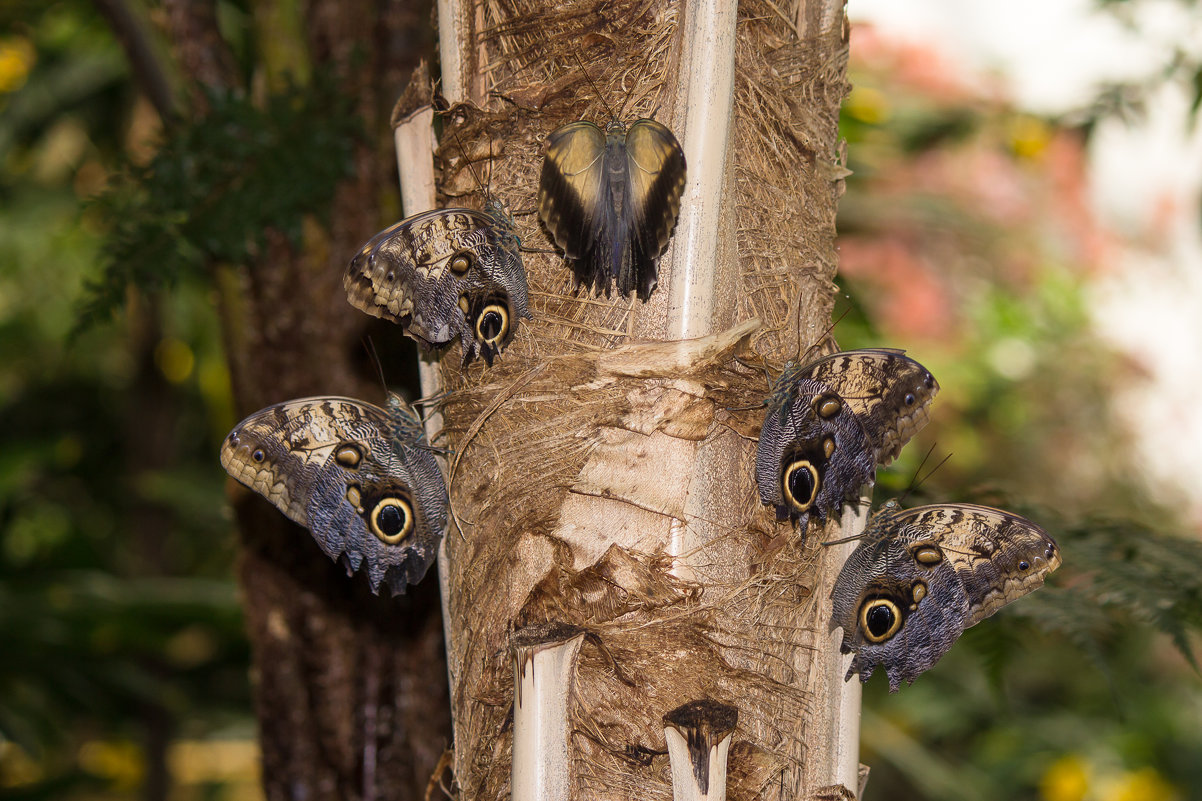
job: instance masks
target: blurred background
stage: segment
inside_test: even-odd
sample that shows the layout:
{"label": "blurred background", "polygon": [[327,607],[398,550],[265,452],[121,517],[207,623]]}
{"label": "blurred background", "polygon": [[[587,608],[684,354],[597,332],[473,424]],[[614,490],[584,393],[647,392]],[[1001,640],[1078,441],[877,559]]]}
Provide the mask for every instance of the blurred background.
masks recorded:
{"label": "blurred background", "polygon": [[[1202,129],[1202,12],[1189,0],[979,0],[851,0],[851,82],[841,121],[852,172],[840,208],[841,294],[835,335],[842,346],[904,346],[934,372],[943,386],[930,427],[879,480],[876,501],[908,488],[926,449],[952,457],[913,494],[910,503],[956,500],[990,503],[1029,515],[1061,541],[1066,564],[1043,589],[970,631],[937,667],[893,697],[880,679],[865,688],[862,760],[872,766],[867,799],[1044,799],[1048,801],[1133,801],[1202,798],[1202,687],[1193,649],[1202,620],[1202,491],[1194,467],[1202,433]],[[237,551],[215,453],[235,420],[212,280],[177,252],[155,273],[122,272],[121,248],[137,234],[139,202],[179,188],[154,157],[165,151],[161,117],[115,36],[110,0],[11,0],[0,7],[0,481],[0,795],[13,798],[259,799],[244,627],[232,573]],[[218,20],[249,76],[270,54],[254,47],[255,3],[219,1]],[[130,2],[158,49],[159,3]],[[260,124],[247,110],[213,102],[225,126]],[[339,141],[360,135],[351,125],[325,132]],[[394,198],[381,198],[382,216],[396,213]],[[165,233],[183,221],[153,220]],[[423,53],[428,36],[405,45]]]}

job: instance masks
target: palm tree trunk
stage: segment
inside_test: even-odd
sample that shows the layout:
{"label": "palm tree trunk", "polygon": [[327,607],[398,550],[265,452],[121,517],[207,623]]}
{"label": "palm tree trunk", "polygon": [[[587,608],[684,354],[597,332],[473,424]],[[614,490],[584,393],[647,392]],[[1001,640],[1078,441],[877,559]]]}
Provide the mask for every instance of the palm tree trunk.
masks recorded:
{"label": "palm tree trunk", "polygon": [[[655,117],[678,133],[688,159],[689,181],[675,239],[660,267],[659,289],[648,302],[575,293],[563,261],[551,254],[526,254],[533,313],[497,365],[461,368],[449,358],[429,367],[428,382],[451,392],[442,407],[453,515],[440,563],[455,734],[455,772],[462,798],[672,798],[669,745],[691,726],[678,722],[681,708],[700,700],[738,714],[732,735],[724,712],[702,726],[727,764],[726,788],[731,798],[845,797],[856,785],[859,686],[842,682],[844,663],[828,630],[830,585],[843,554],[803,539],[758,502],[754,480],[754,437],[763,411],[731,411],[765,397],[764,375],[734,362],[735,354],[778,368],[824,334],[833,302],[835,208],[842,186],[836,115],[846,89],[847,30],[841,2],[808,0],[782,7],[769,0],[587,3],[547,7],[533,2],[440,2],[442,93],[456,106],[446,118],[474,162],[490,162],[491,185],[512,208],[527,247],[549,248],[533,212],[545,134],[574,119]],[[458,198],[474,188],[455,139],[443,138],[441,193]],[[528,753],[529,726],[543,727],[533,742],[563,742],[562,756],[532,770],[510,759]],[[419,102],[401,110],[398,140],[420,136]],[[849,512],[847,529],[864,523]]]}

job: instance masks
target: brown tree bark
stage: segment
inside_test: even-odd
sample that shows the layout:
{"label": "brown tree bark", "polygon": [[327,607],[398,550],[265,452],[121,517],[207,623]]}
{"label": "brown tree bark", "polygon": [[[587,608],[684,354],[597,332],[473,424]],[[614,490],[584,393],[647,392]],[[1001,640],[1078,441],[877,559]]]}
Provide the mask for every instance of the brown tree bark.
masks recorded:
{"label": "brown tree bark", "polygon": [[[430,8],[395,0],[314,0],[306,4],[263,2],[254,4],[254,34],[261,57],[250,86],[244,86],[236,60],[220,34],[213,0],[164,0],[164,19],[181,74],[188,77],[189,114],[204,113],[202,87],[233,87],[257,94],[279,86],[288,76],[300,80],[317,71],[336,74],[370,137],[356,146],[354,174],[338,187],[324,223],[316,215],[305,224],[303,247],[294,247],[281,232],[268,231],[269,246],[254,264],[213,265],[237,411],[247,414],[270,403],[308,395],[339,394],[381,401],[374,373],[358,370],[367,320],[347,304],[341,285],[345,264],[367,238],[392,221],[380,213],[381,199],[396,192],[390,141],[386,134],[392,104],[419,56]],[[423,797],[428,777],[449,741],[448,701],[437,587],[430,581],[406,597],[391,599],[372,596],[361,576],[350,579],[318,549],[309,534],[286,520],[266,501],[230,481],[230,496],[244,547],[239,573],[254,659],[253,677],[262,750],[264,788],[268,799],[411,799]]]}
{"label": "brown tree bark", "polygon": [[[653,116],[675,129],[690,160],[682,222],[661,267],[658,289],[648,302],[573,292],[569,271],[556,255],[527,254],[532,313],[498,365],[461,368],[453,357],[438,362],[437,380],[450,394],[443,406],[454,520],[444,542],[443,572],[456,746],[454,764],[461,799],[502,799],[511,793],[515,649],[526,659],[543,639],[578,646],[569,690],[567,798],[672,798],[663,716],[691,702],[708,699],[737,709],[727,784],[730,798],[844,797],[854,791],[858,689],[842,683],[842,662],[828,628],[830,587],[841,555],[779,524],[756,497],[753,441],[763,410],[731,411],[763,399],[768,390],[762,373],[739,365],[735,354],[778,369],[824,335],[833,302],[835,206],[843,187],[836,119],[846,87],[847,30],[841,2],[747,0],[739,5],[731,50],[695,27],[712,4],[633,0],[554,5],[518,0],[484,3],[446,1],[439,8],[443,91],[456,106],[446,119],[476,162],[490,161],[491,185],[515,212],[522,241],[529,247],[550,247],[533,214],[545,134],[568,121]],[[727,54],[733,60],[733,112],[715,119],[697,76]],[[443,138],[441,191],[462,205],[474,189],[456,140]]]}

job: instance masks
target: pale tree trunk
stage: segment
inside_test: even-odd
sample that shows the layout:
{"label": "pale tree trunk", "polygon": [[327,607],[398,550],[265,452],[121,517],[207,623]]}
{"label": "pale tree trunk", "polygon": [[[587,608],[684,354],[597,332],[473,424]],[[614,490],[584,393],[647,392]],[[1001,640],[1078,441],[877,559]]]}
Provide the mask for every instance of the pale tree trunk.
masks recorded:
{"label": "pale tree trunk", "polygon": [[[607,122],[606,102],[623,121],[653,115],[678,133],[690,170],[681,219],[650,302],[576,294],[561,258],[527,253],[532,313],[497,365],[461,368],[452,357],[427,365],[426,389],[450,391],[441,409],[453,514],[440,563],[455,734],[454,771],[461,799],[666,799],[699,797],[748,798],[849,797],[856,786],[859,684],[842,682],[845,664],[828,629],[830,584],[845,553],[803,538],[758,501],[754,480],[754,438],[763,410],[729,411],[764,398],[765,375],[733,359],[762,360],[777,370],[824,334],[833,302],[835,208],[843,188],[836,114],[846,91],[847,30],[841,2],[748,0],[737,7],[716,1],[540,4],[444,0],[439,7],[443,95],[455,106],[444,122],[460,139],[442,138],[440,198],[429,185],[429,118],[415,92],[397,110],[407,214],[441,203],[479,205],[460,147],[490,175],[492,189],[512,207],[525,246],[550,247],[533,213],[545,134],[573,119]],[[670,763],[692,743],[703,752],[693,767]],[[682,792],[689,775],[710,794]],[[864,523],[849,512],[844,535]]]}

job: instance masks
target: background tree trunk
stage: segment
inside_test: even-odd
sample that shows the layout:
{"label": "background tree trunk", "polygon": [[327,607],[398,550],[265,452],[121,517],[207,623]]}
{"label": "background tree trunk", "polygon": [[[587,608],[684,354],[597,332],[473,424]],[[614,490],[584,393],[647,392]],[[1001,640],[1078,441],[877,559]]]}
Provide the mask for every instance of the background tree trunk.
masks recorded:
{"label": "background tree trunk", "polygon": [[[608,106],[624,121],[654,114],[679,135],[690,165],[682,217],[650,302],[575,294],[562,259],[526,254],[533,312],[497,366],[460,369],[454,356],[440,361],[437,379],[451,393],[443,405],[454,518],[441,561],[455,731],[455,771],[463,799],[500,799],[509,795],[514,695],[513,644],[568,638],[579,645],[569,693],[566,785],[572,798],[671,798],[663,715],[687,702],[706,698],[736,707],[739,717],[730,754],[730,798],[793,798],[846,793],[855,783],[858,685],[842,682],[843,662],[828,631],[829,589],[842,554],[801,539],[759,504],[754,482],[754,439],[763,411],[727,411],[762,399],[768,390],[762,373],[735,364],[736,352],[778,369],[823,335],[833,301],[835,206],[843,187],[835,124],[846,86],[847,37],[842,3],[816,0],[787,6],[749,0],[734,10],[710,3],[456,3],[439,4],[443,93],[459,106],[447,118],[477,163],[491,160],[491,184],[513,208],[525,245],[548,246],[533,213],[545,134],[573,119],[608,122]],[[442,191],[459,205],[473,187],[454,139],[443,138]]]}
{"label": "background tree trunk", "polygon": [[[252,51],[258,55],[250,86],[243,86],[243,71],[219,31],[215,4],[206,0],[165,0],[165,22],[181,72],[189,78],[190,113],[203,113],[206,100],[201,88],[249,90],[259,97],[318,72],[333,73],[363,121],[367,138],[356,145],[354,174],[338,187],[326,220],[307,220],[302,248],[294,247],[282,232],[268,231],[270,245],[255,264],[216,267],[221,314],[237,410],[244,414],[281,400],[317,394],[341,394],[381,401],[373,366],[364,371],[363,340],[367,319],[347,305],[341,283],[346,262],[371,235],[394,219],[395,209],[381,213],[381,199],[393,195],[392,144],[384,133],[394,100],[421,53],[422,32],[428,29],[429,7],[392,0],[313,0],[309,3],[259,2],[252,5]],[[245,547],[239,573],[252,648],[265,789],[268,798],[410,799],[423,797],[426,783],[449,738],[448,703],[436,588],[431,581],[398,600],[372,596],[361,576],[352,581],[319,550],[308,533],[289,522],[260,497],[230,482],[231,500]]]}

